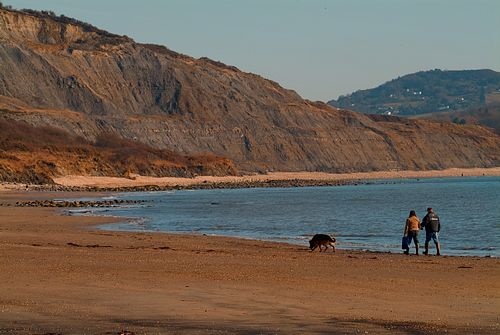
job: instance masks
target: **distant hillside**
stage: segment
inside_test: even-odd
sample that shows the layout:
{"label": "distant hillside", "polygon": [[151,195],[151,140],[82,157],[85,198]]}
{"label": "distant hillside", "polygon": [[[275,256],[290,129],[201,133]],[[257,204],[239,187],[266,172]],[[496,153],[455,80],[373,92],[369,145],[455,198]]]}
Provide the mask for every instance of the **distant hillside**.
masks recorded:
{"label": "distant hillside", "polygon": [[482,106],[466,109],[467,110],[456,111],[438,112],[413,116],[413,118],[421,118],[451,122],[458,124],[476,124],[485,126],[494,129],[497,134],[500,134],[500,102],[493,102]]}
{"label": "distant hillside", "polygon": [[418,72],[394,79],[375,88],[357,91],[347,96],[341,96],[336,100],[332,100],[327,103],[333,106],[349,109],[365,113],[407,116],[435,112],[454,111],[463,110],[471,107],[476,108],[486,103],[490,96],[498,96],[500,92],[500,73],[492,70],[478,70],[446,71],[436,70]]}

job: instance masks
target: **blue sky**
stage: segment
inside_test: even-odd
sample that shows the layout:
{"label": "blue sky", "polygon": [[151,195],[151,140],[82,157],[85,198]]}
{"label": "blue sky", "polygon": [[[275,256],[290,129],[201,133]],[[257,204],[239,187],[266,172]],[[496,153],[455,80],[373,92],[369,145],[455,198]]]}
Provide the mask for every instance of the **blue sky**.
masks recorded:
{"label": "blue sky", "polygon": [[205,56],[237,67],[244,71],[256,73],[278,82],[284,87],[295,90],[305,99],[326,101],[359,89],[370,88],[407,73],[437,68],[444,69],[474,69],[489,68],[500,71],[500,0],[492,0],[255,0],[249,1],[205,0],[1,0],[4,4],[19,8],[46,9],[82,20],[111,32],[131,37],[137,41],[161,44],[173,50],[195,57]]}

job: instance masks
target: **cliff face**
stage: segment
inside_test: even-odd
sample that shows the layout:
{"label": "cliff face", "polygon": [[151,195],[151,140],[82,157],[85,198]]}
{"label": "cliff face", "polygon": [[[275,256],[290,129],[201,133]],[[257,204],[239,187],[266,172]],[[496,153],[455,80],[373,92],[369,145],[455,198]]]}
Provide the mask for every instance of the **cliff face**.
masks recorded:
{"label": "cliff face", "polygon": [[312,103],[266,79],[208,59],[196,59],[176,53],[160,46],[139,44],[127,38],[52,18],[0,9],[0,108],[3,118],[23,120],[33,125],[49,125],[61,128],[92,141],[102,132],[111,132],[123,137],[185,154],[209,152],[232,159],[241,170],[252,171],[278,170],[359,171],[398,169],[429,169],[455,167],[478,167],[495,166],[500,163],[500,137],[479,126],[462,126],[421,120],[375,117],[333,108],[321,103]]}

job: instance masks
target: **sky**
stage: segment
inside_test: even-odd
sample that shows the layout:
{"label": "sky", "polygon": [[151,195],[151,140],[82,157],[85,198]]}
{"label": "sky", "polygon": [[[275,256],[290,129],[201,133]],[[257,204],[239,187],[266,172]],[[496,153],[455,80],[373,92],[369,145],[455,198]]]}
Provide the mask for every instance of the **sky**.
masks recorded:
{"label": "sky", "polygon": [[164,45],[175,51],[195,57],[208,57],[276,81],[286,88],[295,90],[305,99],[327,101],[360,89],[371,88],[408,73],[439,68],[444,70],[479,69],[489,68],[500,72],[500,0],[256,0],[133,0],[1,0],[4,5],[10,5],[17,9],[24,8],[51,10],[92,24],[102,29],[121,35],[126,35],[137,41]]}

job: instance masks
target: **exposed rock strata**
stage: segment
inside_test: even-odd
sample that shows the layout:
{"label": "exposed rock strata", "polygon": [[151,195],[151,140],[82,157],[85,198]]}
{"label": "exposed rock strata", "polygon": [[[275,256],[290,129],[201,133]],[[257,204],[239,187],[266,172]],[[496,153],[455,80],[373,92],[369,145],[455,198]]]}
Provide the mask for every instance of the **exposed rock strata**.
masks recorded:
{"label": "exposed rock strata", "polygon": [[93,141],[101,132],[113,132],[120,136],[186,154],[210,152],[232,159],[242,171],[299,170],[340,172],[400,169],[439,169],[453,167],[492,167],[500,164],[500,138],[485,128],[432,122],[428,121],[368,116],[301,99],[295,92],[284,89],[276,83],[208,59],[196,59],[176,53],[160,46],[139,44],[126,37],[122,37],[45,17],[0,9],[0,108],[4,117],[26,121],[34,125],[53,125]]}

